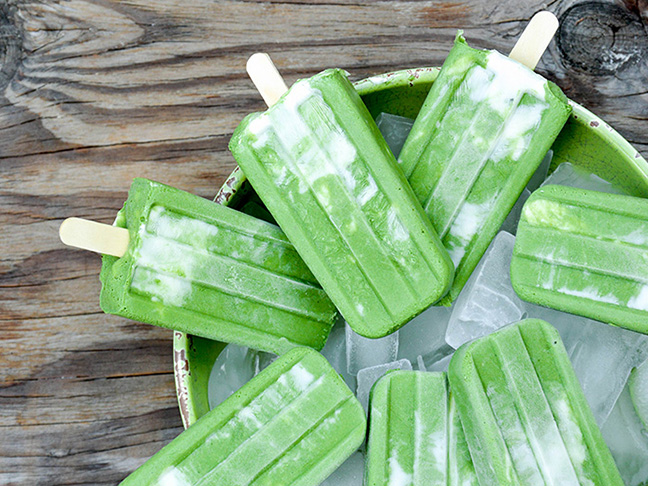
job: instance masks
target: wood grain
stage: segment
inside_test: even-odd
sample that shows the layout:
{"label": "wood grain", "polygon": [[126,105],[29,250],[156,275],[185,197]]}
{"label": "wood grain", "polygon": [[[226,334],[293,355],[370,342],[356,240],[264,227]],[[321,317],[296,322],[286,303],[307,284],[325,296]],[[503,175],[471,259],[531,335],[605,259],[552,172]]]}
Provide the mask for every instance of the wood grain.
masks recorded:
{"label": "wood grain", "polygon": [[[442,64],[457,28],[463,28],[470,44],[508,52],[530,17],[545,6],[563,18],[565,26],[537,69],[559,84],[569,96],[609,121],[648,158],[648,62],[645,1],[593,2],[512,0],[463,2],[344,0],[293,1],[137,0],[85,0],[37,1],[5,0],[0,5],[0,380],[0,485],[116,484],[182,430],[173,386],[171,332],[103,314],[98,306],[100,260],[97,256],[63,247],[56,236],[59,223],[70,215],[110,223],[123,202],[133,176],[149,177],[210,198],[235,165],[226,147],[231,133],[243,116],[264,106],[245,74],[245,61],[252,52],[268,51],[289,83],[334,65],[348,70],[354,79],[397,69]],[[582,25],[598,26],[596,37],[586,38]]]}

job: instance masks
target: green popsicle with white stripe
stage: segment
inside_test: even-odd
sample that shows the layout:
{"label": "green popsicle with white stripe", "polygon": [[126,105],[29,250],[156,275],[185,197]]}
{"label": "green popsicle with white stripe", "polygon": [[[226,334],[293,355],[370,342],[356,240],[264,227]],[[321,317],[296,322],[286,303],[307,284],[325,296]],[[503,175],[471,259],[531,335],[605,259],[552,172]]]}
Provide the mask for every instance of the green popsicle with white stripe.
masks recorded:
{"label": "green popsicle with white stripe", "polygon": [[244,486],[274,486],[278,485],[305,486],[317,486],[359,447],[365,436],[366,421],[362,407],[338,374],[320,354],[307,348],[296,348],[283,355],[224,402],[204,416],[122,482],[122,486]]}
{"label": "green popsicle with white stripe", "polygon": [[503,329],[459,348],[451,360],[448,375],[480,485],[623,485],[622,481],[578,382],[558,332],[545,321],[529,319]]}
{"label": "green popsicle with white stripe", "polygon": [[571,111],[567,99],[557,86],[518,62],[495,51],[486,51],[470,48],[460,32],[438,76],[433,84],[399,156],[399,161],[414,191],[446,247],[456,268],[454,284],[444,302],[449,304],[456,298],[567,120]]}
{"label": "green popsicle with white stripe", "polygon": [[300,345],[321,349],[326,341],[336,314],[334,306],[285,236],[277,226],[205,199],[168,186],[144,179],[134,179],[125,207],[119,212],[115,225],[128,229],[130,237],[126,253],[120,257],[104,255],[101,273],[101,307],[106,312],[216,340],[234,343],[279,354]]}
{"label": "green popsicle with white stripe", "polygon": [[296,82],[286,94],[265,112],[248,115],[237,128],[230,142],[230,149],[254,188],[315,276],[354,331],[366,337],[381,337],[394,331],[441,298],[448,290],[453,274],[452,264],[442,244],[404,177],[366,107],[342,70],[330,69],[310,78]]}
{"label": "green popsicle with white stripe", "polygon": [[449,426],[448,433],[448,486],[476,486],[479,484],[461,421],[457,410],[455,394],[449,390],[448,397],[448,422]]}
{"label": "green popsicle with white stripe", "polygon": [[365,482],[366,486],[388,486],[477,485],[476,478],[461,426],[457,416],[454,401],[449,392],[445,373],[430,373],[419,371],[396,371],[386,375],[378,381],[372,390],[370,412],[370,425]]}
{"label": "green popsicle with white stripe", "polygon": [[638,416],[646,428],[648,428],[648,361],[645,361],[639,366],[633,369],[630,376],[628,384],[630,393],[634,407]]}
{"label": "green popsicle with white stripe", "polygon": [[534,192],[523,207],[511,264],[511,281],[514,289],[522,299],[541,305],[588,317],[639,332],[648,334],[648,200],[644,199],[562,186],[547,185]]}

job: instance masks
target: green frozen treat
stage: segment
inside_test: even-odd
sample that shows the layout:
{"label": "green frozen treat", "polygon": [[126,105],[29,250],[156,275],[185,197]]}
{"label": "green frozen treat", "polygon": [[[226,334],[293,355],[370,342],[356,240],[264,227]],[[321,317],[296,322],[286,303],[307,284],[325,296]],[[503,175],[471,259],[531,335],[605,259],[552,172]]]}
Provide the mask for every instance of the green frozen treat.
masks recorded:
{"label": "green frozen treat", "polygon": [[317,486],[359,447],[365,438],[366,421],[362,407],[339,375],[319,353],[307,348],[298,348],[290,351],[279,358],[220,405],[206,414],[122,482],[122,486],[273,486],[280,485],[303,486]]}
{"label": "green frozen treat", "polygon": [[632,370],[628,382],[629,391],[633,405],[637,415],[647,430],[648,428],[648,360]]}
{"label": "green frozen treat", "polygon": [[366,107],[343,71],[332,69],[298,82],[274,105],[265,112],[252,114],[245,118],[236,130],[230,142],[231,151],[255,190],[353,330],[365,337],[378,338],[393,332],[445,295],[453,278],[453,268],[448,255],[408,184]]}
{"label": "green frozen treat", "polygon": [[548,185],[533,193],[523,207],[511,264],[511,281],[514,289],[522,299],[541,305],[588,317],[639,332],[648,334],[648,200],[569,187]]}
{"label": "green frozen treat", "polygon": [[567,99],[558,87],[519,63],[497,52],[474,49],[468,46],[460,33],[427,97],[399,156],[399,162],[415,193],[446,247],[456,268],[454,283],[443,303],[448,305],[457,297],[526,185],[568,119],[571,109]]}
{"label": "green frozen treat", "polygon": [[365,486],[384,486],[399,485],[416,486],[439,485],[478,485],[461,424],[457,415],[454,399],[448,389],[446,373],[430,373],[419,371],[397,371],[389,373],[379,380],[372,390],[371,399],[368,449],[365,473]]}
{"label": "green frozen treat", "polygon": [[507,327],[460,347],[455,353],[449,365],[448,376],[480,486],[501,485],[581,485],[604,486],[623,485],[614,461],[605,443],[574,372],[558,332],[549,324],[541,320],[529,319]]}
{"label": "green frozen treat", "polygon": [[455,394],[450,390],[448,394],[448,422],[449,426],[448,439],[448,481],[447,486],[478,486],[479,484],[474,465],[472,460],[462,424],[457,410]]}
{"label": "green frozen treat", "polygon": [[278,354],[299,345],[322,349],[332,327],[336,312],[335,308],[295,250],[278,227],[208,200],[162,184],[143,179],[135,179],[123,208],[118,214],[115,225],[127,228],[130,236],[127,252],[123,257],[103,256],[101,275],[101,307],[105,312],[216,340],[234,343]]}

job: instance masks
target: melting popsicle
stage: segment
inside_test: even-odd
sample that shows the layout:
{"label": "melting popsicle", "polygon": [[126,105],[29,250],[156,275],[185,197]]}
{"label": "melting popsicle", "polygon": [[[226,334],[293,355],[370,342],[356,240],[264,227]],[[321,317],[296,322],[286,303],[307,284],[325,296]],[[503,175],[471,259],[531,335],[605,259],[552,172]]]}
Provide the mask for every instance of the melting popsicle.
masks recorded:
{"label": "melting popsicle", "polygon": [[[432,226],[422,210],[366,107],[342,70],[330,69],[308,79],[298,81],[277,102],[275,93],[266,112],[248,115],[237,128],[230,142],[231,151],[256,191],[320,283],[354,331],[366,337],[382,337],[394,331],[441,298],[448,290],[453,274],[452,264]],[[263,93],[263,84],[269,76],[260,75],[256,79]],[[262,56],[254,59],[270,62],[267,56]]]}
{"label": "melting popsicle", "polygon": [[[144,179],[135,179],[124,207],[118,214],[114,227],[107,226],[108,235],[115,233],[122,236],[116,251],[104,248],[103,263],[100,277],[102,282],[101,307],[105,312],[221,341],[230,342],[278,354],[298,345],[309,346],[319,350],[323,347],[334,321],[336,310],[309,270],[278,227],[232,209],[174,188]],[[80,233],[64,224],[61,231],[75,242]]]}
{"label": "melting popsicle", "polygon": [[355,451],[364,440],[366,421],[362,407],[337,373],[319,353],[307,348],[298,348],[290,351],[279,358],[220,405],[205,415],[166,446],[122,482],[122,486],[274,486],[278,485],[305,486],[317,486]]}
{"label": "melting popsicle", "polygon": [[436,485],[478,485],[461,425],[457,415],[453,396],[449,391],[445,373],[431,373],[420,371],[395,371],[387,374],[376,383],[371,394],[369,437],[365,481],[366,486],[408,485],[413,486]]}
{"label": "melting popsicle", "polygon": [[540,320],[529,319],[507,327],[462,346],[455,353],[450,363],[448,375],[451,388],[456,398],[457,408],[480,486],[496,485],[624,485],[580,387],[559,334],[550,324]]}
{"label": "melting popsicle", "polygon": [[648,334],[648,201],[644,199],[556,185],[548,185],[534,192],[523,208],[511,266],[511,281],[516,292],[522,299],[541,305],[588,317],[639,332]]}
{"label": "melting popsicle", "polygon": [[399,156],[399,162],[419,200],[449,252],[456,269],[454,283],[443,303],[448,304],[456,298],[529,180],[536,170],[569,116],[571,109],[565,96],[556,85],[534,73],[533,69],[557,28],[557,20],[554,15],[543,11],[535,17],[508,58],[495,51],[484,51],[469,47],[460,33],[425,101]]}

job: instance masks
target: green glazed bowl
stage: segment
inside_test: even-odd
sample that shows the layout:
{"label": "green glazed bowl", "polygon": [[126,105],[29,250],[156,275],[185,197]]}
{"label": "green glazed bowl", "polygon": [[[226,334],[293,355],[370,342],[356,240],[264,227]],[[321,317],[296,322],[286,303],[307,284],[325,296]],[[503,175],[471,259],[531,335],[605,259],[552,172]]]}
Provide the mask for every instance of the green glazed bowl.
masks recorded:
{"label": "green glazed bowl", "polygon": [[[571,101],[573,113],[552,147],[554,152],[551,169],[564,162],[570,162],[624,188],[628,193],[641,197],[648,197],[648,164],[630,144],[605,122],[578,104]],[[174,364],[176,388],[183,424],[188,427],[209,410],[208,397],[208,384],[210,372],[215,361],[225,344],[186,334],[174,332]],[[438,74],[440,68],[420,68],[383,74],[359,81],[355,86],[374,118],[381,112],[415,118],[431,86]],[[222,187],[214,200],[219,203],[241,210],[249,201],[261,203],[238,166]],[[253,203],[247,207],[259,207]]]}

